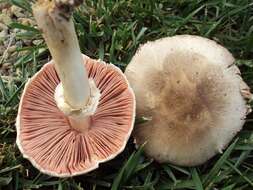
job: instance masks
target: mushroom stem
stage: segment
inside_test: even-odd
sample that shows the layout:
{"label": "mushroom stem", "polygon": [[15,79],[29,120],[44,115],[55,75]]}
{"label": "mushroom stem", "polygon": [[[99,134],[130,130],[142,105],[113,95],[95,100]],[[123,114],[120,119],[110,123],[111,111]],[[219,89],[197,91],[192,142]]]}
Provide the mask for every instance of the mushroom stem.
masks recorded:
{"label": "mushroom stem", "polygon": [[80,1],[75,1],[57,0],[53,1],[47,0],[39,0],[33,7],[33,12],[36,20],[43,33],[43,36],[48,46],[54,61],[56,69],[62,83],[64,100],[73,110],[81,109],[86,106],[89,100],[90,96],[90,88],[88,80],[88,76],[83,63],[84,59],[81,53],[77,37],[75,31],[73,22],[71,18],[71,14],[74,6],[78,5]]}
{"label": "mushroom stem", "polygon": [[79,132],[86,133],[84,132],[88,131],[91,125],[91,118],[90,116],[82,117],[77,117],[79,118],[70,116],[69,115],[68,119],[71,127]]}

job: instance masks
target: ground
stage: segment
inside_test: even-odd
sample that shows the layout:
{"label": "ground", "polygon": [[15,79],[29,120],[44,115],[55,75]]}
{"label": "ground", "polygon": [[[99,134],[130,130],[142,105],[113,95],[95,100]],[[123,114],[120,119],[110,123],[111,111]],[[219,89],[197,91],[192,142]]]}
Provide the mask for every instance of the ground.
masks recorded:
{"label": "ground", "polygon": [[[0,131],[0,189],[56,189],[60,190],[71,189],[85,190],[116,189],[195,189],[243,190],[253,189],[253,115],[248,115],[244,128],[233,140],[224,153],[216,156],[206,163],[198,167],[190,168],[177,166],[169,164],[159,164],[144,156],[141,148],[136,151],[131,138],[125,151],[115,159],[102,165],[98,170],[81,176],[70,178],[56,178],[41,174],[27,160],[23,159],[15,143],[16,134],[15,125],[15,120],[21,92],[27,79],[40,69],[43,64],[50,60],[49,53],[31,14],[31,0],[0,0]],[[140,44],[163,37],[178,34],[192,34],[207,37],[216,41],[229,49],[236,59],[236,63],[240,68],[244,79],[252,89],[253,87],[253,5],[252,0],[159,0],[155,1],[149,0],[144,1],[124,0],[86,0],[84,5],[73,14],[82,52],[93,58],[99,58],[112,63],[124,70]]]}

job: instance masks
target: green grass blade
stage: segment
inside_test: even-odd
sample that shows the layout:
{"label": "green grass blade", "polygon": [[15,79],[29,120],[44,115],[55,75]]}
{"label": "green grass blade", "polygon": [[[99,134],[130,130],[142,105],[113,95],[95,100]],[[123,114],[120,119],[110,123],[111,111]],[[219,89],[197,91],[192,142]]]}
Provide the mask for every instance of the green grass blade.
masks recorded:
{"label": "green grass blade", "polygon": [[24,81],[19,87],[8,100],[5,104],[5,107],[9,106],[12,101],[16,98],[18,97],[19,93],[23,88],[24,84],[25,86],[26,81]]}
{"label": "green grass blade", "polygon": [[237,175],[238,174],[246,181],[250,184],[250,187],[251,185],[253,189],[253,181],[252,181],[239,170],[235,167],[228,161],[226,161],[226,165],[227,163],[235,172],[236,170]]}
{"label": "green grass blade", "polygon": [[0,91],[2,94],[2,100],[5,100],[7,97],[7,88],[6,88],[2,79],[1,74],[0,76]]}
{"label": "green grass blade", "polygon": [[131,176],[134,172],[139,163],[140,158],[142,153],[143,153],[143,149],[144,145],[141,145],[138,150],[132,154],[122,168],[117,176],[113,182],[111,190],[116,190],[120,189],[121,186],[125,184],[125,183]]}
{"label": "green grass blade", "polygon": [[11,3],[31,13],[32,13],[32,12],[31,3],[30,5],[29,1],[25,0],[11,0]]}
{"label": "green grass blade", "polygon": [[24,25],[20,23],[14,22],[9,25],[12,29],[17,28],[15,29],[20,29],[36,33],[41,33],[39,30],[34,27],[28,25]]}
{"label": "green grass blade", "polygon": [[169,166],[165,165],[164,167],[163,165],[164,170],[169,176],[173,181],[175,184],[177,181],[177,180],[174,174]]}
{"label": "green grass blade", "polygon": [[221,189],[222,190],[233,190],[235,186],[235,184],[232,184],[228,186]]}
{"label": "green grass blade", "polygon": [[0,170],[0,174],[12,171],[13,170],[17,169],[21,167],[21,165],[15,165],[17,166],[9,167],[5,168]]}
{"label": "green grass blade", "polygon": [[0,177],[0,188],[1,186],[5,186],[9,184],[10,184],[11,180],[12,182],[12,177]]}
{"label": "green grass blade", "polygon": [[196,188],[196,190],[204,190],[203,187],[201,180],[197,171],[196,168],[192,168],[194,169],[191,169],[191,172],[192,178],[195,184]]}
{"label": "green grass blade", "polygon": [[187,169],[182,167],[169,164],[169,166],[182,173],[189,176],[191,175],[189,171],[187,171]]}
{"label": "green grass blade", "polygon": [[176,184],[168,182],[169,183],[164,183],[159,185],[157,189],[162,190],[163,190],[180,189],[178,190],[187,189],[196,189],[193,180],[182,180],[181,182],[177,182]]}
{"label": "green grass blade", "polygon": [[236,144],[238,139],[236,139],[227,149],[216,163],[210,171],[208,175],[204,178],[203,182],[204,186],[208,186],[212,181],[213,183],[213,181],[217,174],[220,170],[222,166],[226,161],[229,157]]}

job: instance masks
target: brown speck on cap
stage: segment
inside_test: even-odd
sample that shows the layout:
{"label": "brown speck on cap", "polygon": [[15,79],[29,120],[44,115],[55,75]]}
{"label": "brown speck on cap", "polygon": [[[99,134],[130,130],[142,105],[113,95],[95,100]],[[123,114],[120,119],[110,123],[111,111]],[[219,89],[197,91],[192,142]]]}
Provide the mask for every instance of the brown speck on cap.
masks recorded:
{"label": "brown speck on cap", "polygon": [[201,164],[226,147],[226,146],[234,136],[242,127],[245,121],[240,118],[245,118],[249,110],[246,99],[252,96],[247,85],[243,82],[235,65],[227,67],[234,63],[234,58],[227,50],[213,41],[201,37],[186,35],[165,38],[152,42],[148,42],[139,49],[126,69],[125,73],[136,95],[137,109],[137,117],[151,117],[152,120],[136,125],[134,132],[134,136],[138,145],[146,142],[144,149],[147,154],[160,162],[169,162],[180,165],[191,166]]}

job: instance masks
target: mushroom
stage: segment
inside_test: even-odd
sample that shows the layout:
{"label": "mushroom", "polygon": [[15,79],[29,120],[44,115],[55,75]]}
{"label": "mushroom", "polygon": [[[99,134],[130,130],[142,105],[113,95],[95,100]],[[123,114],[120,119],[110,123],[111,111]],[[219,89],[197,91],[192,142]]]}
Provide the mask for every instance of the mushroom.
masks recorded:
{"label": "mushroom", "polygon": [[32,164],[42,172],[53,176],[64,177],[72,176],[86,173],[98,167],[98,164],[112,159],[123,150],[128,140],[132,130],[135,116],[135,98],[133,92],[121,70],[112,64],[107,64],[101,61],[92,59],[86,56],[81,54],[73,23],[71,19],[71,10],[80,2],[63,0],[59,1],[44,0],[39,2],[33,6],[33,12],[39,26],[43,32],[43,36],[45,39],[53,58],[53,60],[43,66],[41,70],[30,79],[25,86],[20,102],[16,124],[17,130],[17,144],[24,157],[28,159]]}
{"label": "mushroom", "polygon": [[195,166],[203,163],[212,157],[217,153],[222,151],[241,128],[245,122],[245,117],[251,111],[246,101],[252,98],[249,88],[242,80],[239,69],[234,63],[234,59],[227,49],[213,41],[205,38],[191,35],[178,35],[173,37],[169,37],[146,43],[137,52],[126,69],[125,74],[135,93],[137,105],[136,110],[137,116],[146,118],[146,121],[136,125],[133,134],[138,146],[146,141],[144,149],[147,155],[153,158],[159,162],[168,162],[179,165],[186,166]]}

